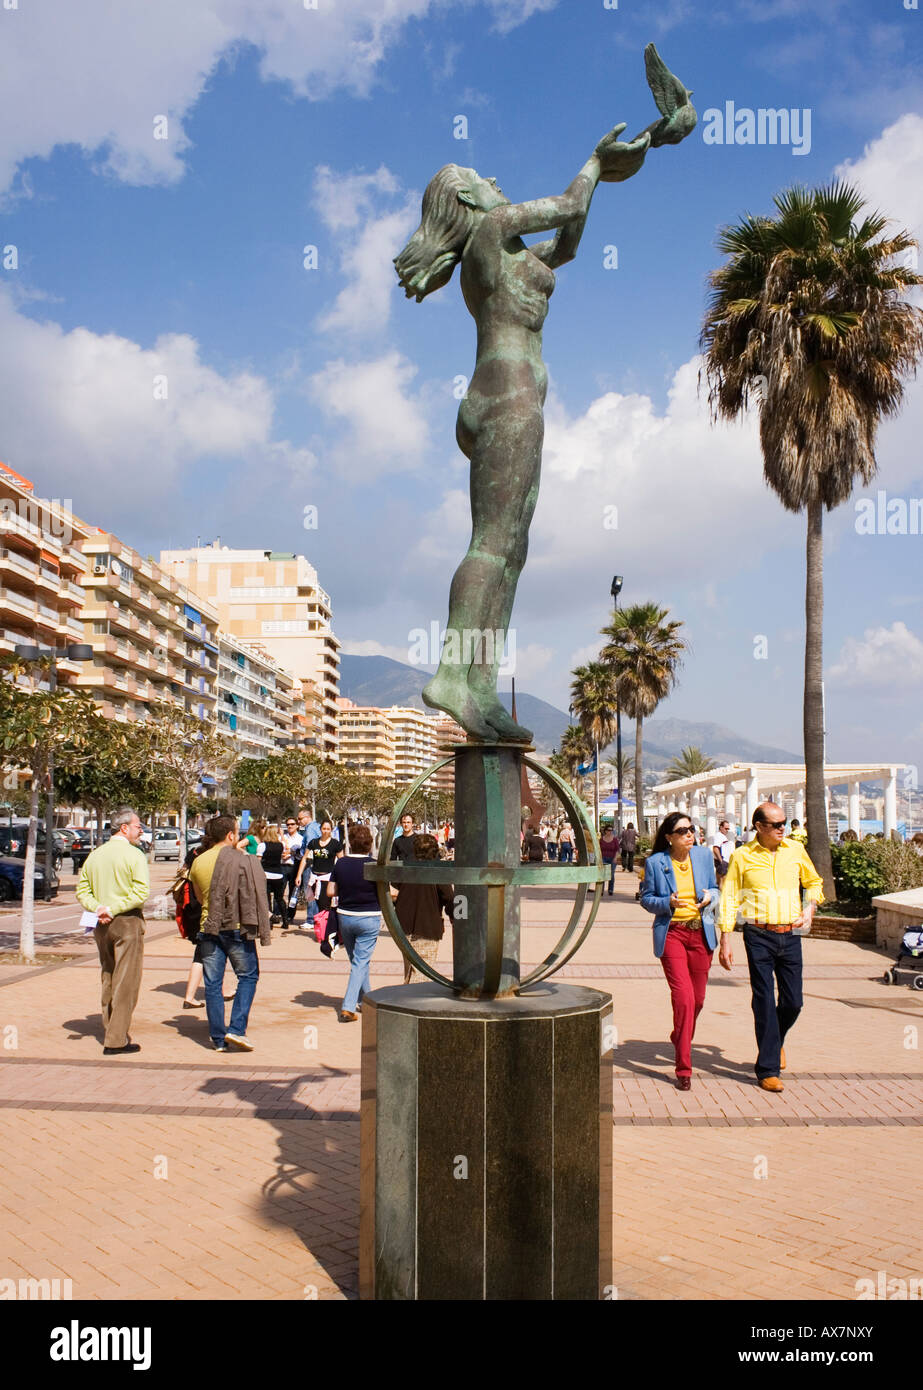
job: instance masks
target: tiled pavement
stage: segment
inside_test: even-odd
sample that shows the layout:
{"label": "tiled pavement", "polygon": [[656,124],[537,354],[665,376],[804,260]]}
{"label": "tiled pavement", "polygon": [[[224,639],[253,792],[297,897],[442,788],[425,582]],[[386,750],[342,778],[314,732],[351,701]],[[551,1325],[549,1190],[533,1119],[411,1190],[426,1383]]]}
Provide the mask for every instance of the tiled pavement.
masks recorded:
{"label": "tiled pavement", "polygon": [[[75,1298],[349,1298],[356,1294],[359,1029],[335,1022],[346,966],[321,959],[311,939],[299,933],[267,950],[250,1030],[258,1050],[249,1055],[210,1052],[202,1015],[179,1007],[189,956],[168,923],[150,923],[143,989],[132,1032],[144,1049],[137,1057],[102,1059],[98,1038],[98,972],[80,939],[65,936],[62,950],[77,957],[33,972],[0,967],[0,1142],[0,1277],[70,1278]],[[623,885],[566,976],[613,992],[619,1037],[615,1083],[615,1276],[621,1298],[853,1299],[858,1278],[922,1275],[923,1259],[912,1195],[918,1189],[923,1091],[918,1035],[923,997],[879,983],[885,959],[873,950],[832,942],[806,941],[806,1010],[791,1039],[786,1092],[771,1097],[752,1084],[752,1027],[745,970],[714,971],[697,1039],[693,1090],[685,1095],[671,1085],[667,987],[649,953],[648,922]],[[527,903],[524,955],[538,961],[551,946],[561,911],[557,894]],[[383,938],[376,952],[372,984],[393,984],[401,969],[394,946]],[[68,920],[62,905],[40,945],[50,947],[53,923]]]}

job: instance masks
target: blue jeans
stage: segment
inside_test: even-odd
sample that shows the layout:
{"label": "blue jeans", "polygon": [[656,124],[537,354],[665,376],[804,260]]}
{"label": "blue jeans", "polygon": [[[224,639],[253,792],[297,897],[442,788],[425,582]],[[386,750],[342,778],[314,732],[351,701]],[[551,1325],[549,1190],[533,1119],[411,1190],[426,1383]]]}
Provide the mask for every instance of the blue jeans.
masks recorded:
{"label": "blue jeans", "polygon": [[614,878],[616,866],[616,862],[614,858],[607,861],[603,860],[604,864],[608,863],[609,869],[608,891],[609,895],[613,895],[614,885]]}
{"label": "blue jeans", "polygon": [[350,975],[342,1004],[342,1011],[355,1012],[358,1004],[368,988],[370,962],[380,932],[381,920],[380,915],[370,916],[353,915],[338,909],[339,937],[347,952],[351,965]]}
{"label": "blue jeans", "polygon": [[[197,945],[201,948],[207,1018],[212,1041],[218,1045],[224,1042],[226,1032],[245,1037],[249,1015],[259,976],[259,965],[255,941],[242,937],[239,930],[222,932],[217,935],[200,934]],[[223,991],[223,980],[228,959],[237,977],[237,987],[232,1006],[230,1022],[226,1030]]]}
{"label": "blue jeans", "polygon": [[[780,1075],[780,1051],[787,1033],[796,1020],[802,1008],[802,939],[790,933],[775,933],[759,927],[744,926],[743,934],[749,969],[758,1053],[755,1069],[758,1079]],[[778,981],[778,1003],[774,986]]]}

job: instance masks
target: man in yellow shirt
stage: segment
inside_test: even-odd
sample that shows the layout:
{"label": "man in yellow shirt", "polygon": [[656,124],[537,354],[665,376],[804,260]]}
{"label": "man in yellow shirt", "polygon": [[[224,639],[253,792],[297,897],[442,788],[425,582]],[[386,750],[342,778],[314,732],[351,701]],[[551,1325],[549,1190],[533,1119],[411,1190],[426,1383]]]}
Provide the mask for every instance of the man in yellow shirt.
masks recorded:
{"label": "man in yellow shirt", "polygon": [[[721,935],[719,961],[727,970],[732,966],[731,935],[739,919],[744,923],[744,942],[748,961],[758,1053],[755,1069],[761,1088],[775,1092],[785,1089],[778,1073],[785,1068],[784,1038],[800,1013],[803,1001],[801,937],[795,931],[809,931],[816,907],[823,899],[822,882],[803,845],[785,836],[785,815],[777,804],[768,801],[757,807],[752,818],[757,837],[733,852],[724,884],[718,918]],[[808,898],[802,907],[802,888]]]}
{"label": "man in yellow shirt", "polygon": [[139,1052],[141,1045],[131,1042],[128,1031],[139,994],[143,963],[144,920],[142,908],[149,895],[150,885],[147,861],[139,846],[142,829],[139,817],[132,808],[122,808],[111,817],[111,839],[87,856],[79,877],[76,894],[83,907],[98,917],[94,934],[100,959],[102,982],[102,1017],[105,1030],[103,1055]]}

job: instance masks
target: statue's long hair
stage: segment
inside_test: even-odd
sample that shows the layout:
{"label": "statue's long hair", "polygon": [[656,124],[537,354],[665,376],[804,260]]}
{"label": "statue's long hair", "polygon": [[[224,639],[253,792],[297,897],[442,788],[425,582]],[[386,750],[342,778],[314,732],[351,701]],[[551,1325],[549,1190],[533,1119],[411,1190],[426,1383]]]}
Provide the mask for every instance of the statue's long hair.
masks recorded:
{"label": "statue's long hair", "polygon": [[438,171],[427,187],[423,196],[421,223],[394,262],[400,282],[407,296],[419,300],[448,282],[459,259],[472,226],[473,216],[471,209],[459,200],[458,193],[468,187],[470,171],[464,170],[455,164],[448,164]]}

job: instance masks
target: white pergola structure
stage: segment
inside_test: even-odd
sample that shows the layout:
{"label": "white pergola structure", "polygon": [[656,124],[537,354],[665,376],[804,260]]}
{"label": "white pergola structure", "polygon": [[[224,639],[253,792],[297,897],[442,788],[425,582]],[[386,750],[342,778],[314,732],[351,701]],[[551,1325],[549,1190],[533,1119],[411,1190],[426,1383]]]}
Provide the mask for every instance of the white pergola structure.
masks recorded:
{"label": "white pergola structure", "polygon": [[[706,833],[709,838],[716,834],[719,821],[725,818],[745,829],[750,827],[754,810],[761,802],[772,800],[784,808],[788,819],[795,818],[805,824],[805,768],[803,764],[741,764],[735,763],[690,777],[660,784],[652,788],[657,800],[658,823],[669,811],[679,810],[700,824],[704,808]],[[860,782],[881,781],[884,786],[883,834],[888,838],[897,825],[897,774],[903,763],[889,764],[825,764],[824,775],[825,788],[846,784],[848,788],[848,826],[858,833],[860,826]]]}

